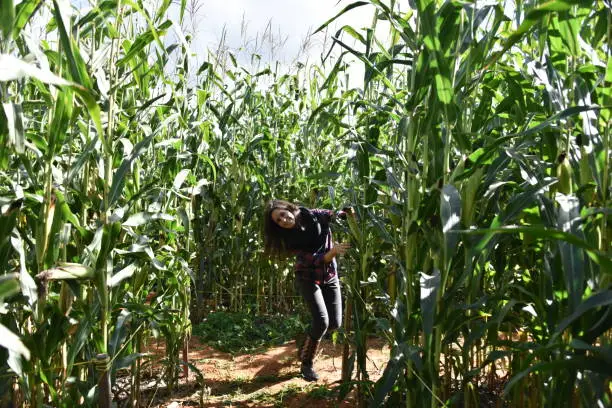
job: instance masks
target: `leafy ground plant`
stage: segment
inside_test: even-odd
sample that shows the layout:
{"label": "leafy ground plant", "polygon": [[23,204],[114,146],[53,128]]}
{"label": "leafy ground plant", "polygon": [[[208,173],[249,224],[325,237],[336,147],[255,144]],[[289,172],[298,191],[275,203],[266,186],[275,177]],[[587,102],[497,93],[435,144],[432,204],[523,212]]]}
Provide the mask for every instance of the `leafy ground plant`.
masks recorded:
{"label": "leafy ground plant", "polygon": [[294,338],[303,331],[303,325],[298,317],[277,315],[261,316],[245,313],[233,313],[220,311],[209,314],[203,322],[194,327],[193,333],[198,336],[205,342],[221,351],[233,353],[246,353],[253,350],[281,344]]}

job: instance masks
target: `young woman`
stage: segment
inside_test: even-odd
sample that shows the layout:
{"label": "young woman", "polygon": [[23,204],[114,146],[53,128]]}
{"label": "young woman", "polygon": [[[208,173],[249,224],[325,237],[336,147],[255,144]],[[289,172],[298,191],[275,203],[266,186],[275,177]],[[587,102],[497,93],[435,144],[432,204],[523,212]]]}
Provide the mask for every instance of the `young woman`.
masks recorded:
{"label": "young woman", "polygon": [[281,200],[272,200],[267,204],[264,214],[264,228],[265,250],[270,255],[294,254],[296,258],[295,268],[296,286],[304,299],[312,317],[312,324],[300,353],[301,373],[307,381],[318,381],[318,376],[313,368],[313,360],[322,337],[327,331],[336,329],[342,324],[342,304],[340,286],[337,274],[336,257],[345,253],[350,245],[345,243],[333,244],[330,222],[337,216],[344,217],[348,211],[333,212],[329,210],[309,209]]}

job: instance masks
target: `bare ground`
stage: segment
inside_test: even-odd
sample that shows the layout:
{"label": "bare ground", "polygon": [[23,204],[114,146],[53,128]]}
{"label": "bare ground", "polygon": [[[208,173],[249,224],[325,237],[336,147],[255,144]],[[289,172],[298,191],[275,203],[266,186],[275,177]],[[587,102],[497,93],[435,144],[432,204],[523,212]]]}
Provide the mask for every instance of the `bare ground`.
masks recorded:
{"label": "bare ground", "polygon": [[[342,345],[334,345],[330,340],[323,340],[321,350],[315,364],[315,368],[320,377],[318,382],[307,382],[299,376],[299,364],[296,358],[296,346],[294,341],[253,354],[236,355],[220,352],[205,344],[199,342],[197,336],[190,339],[188,359],[203,375],[204,383],[199,383],[192,369],[187,380],[181,378],[179,387],[170,392],[162,387],[156,386],[143,393],[142,406],[175,408],[200,406],[205,407],[287,407],[291,408],[306,407],[355,407],[354,391],[348,394],[342,401],[338,401],[338,388],[340,384],[342,364]],[[367,370],[370,380],[376,380],[381,376],[389,357],[389,350],[382,341],[374,339],[369,342]],[[150,348],[153,354],[163,353],[162,345],[153,343]]]}

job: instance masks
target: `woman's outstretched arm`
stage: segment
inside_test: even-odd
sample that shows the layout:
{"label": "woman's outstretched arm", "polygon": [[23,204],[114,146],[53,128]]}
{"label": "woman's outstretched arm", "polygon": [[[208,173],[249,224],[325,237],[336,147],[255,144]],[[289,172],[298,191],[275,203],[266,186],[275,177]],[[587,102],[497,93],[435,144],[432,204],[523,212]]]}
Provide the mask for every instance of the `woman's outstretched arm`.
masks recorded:
{"label": "woman's outstretched arm", "polygon": [[324,254],[323,259],[325,263],[330,263],[335,257],[339,255],[343,255],[350,247],[350,243],[337,243],[336,245]]}

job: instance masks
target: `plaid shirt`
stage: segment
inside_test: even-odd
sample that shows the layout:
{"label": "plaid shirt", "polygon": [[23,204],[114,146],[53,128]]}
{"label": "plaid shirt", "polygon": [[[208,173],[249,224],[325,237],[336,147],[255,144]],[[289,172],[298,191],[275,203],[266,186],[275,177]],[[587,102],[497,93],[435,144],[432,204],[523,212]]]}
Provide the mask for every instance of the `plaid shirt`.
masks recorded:
{"label": "plaid shirt", "polygon": [[[302,250],[295,250],[292,252],[296,255],[295,272],[297,278],[312,280],[315,284],[321,284],[330,280],[337,274],[337,264],[335,258],[329,263],[324,263],[324,257],[327,252],[333,248],[332,234],[331,229],[327,228],[327,233],[324,239],[326,243],[314,252]],[[310,211],[316,218],[319,223],[328,225],[336,216],[344,215],[343,211],[334,212],[334,211],[322,209],[311,209]]]}

